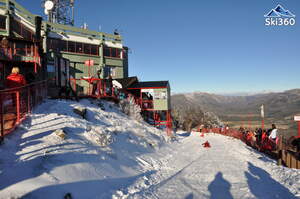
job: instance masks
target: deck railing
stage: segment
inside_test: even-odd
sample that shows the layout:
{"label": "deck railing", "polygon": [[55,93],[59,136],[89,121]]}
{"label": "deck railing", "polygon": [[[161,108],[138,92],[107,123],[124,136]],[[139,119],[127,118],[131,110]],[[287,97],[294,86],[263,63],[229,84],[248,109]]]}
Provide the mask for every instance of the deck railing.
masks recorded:
{"label": "deck railing", "polygon": [[0,139],[3,139],[3,137],[11,132],[26,118],[27,114],[31,112],[33,108],[40,104],[47,96],[47,81],[39,81],[41,82],[36,82],[25,86],[11,89],[0,90],[0,131],[1,129],[0,135]]}

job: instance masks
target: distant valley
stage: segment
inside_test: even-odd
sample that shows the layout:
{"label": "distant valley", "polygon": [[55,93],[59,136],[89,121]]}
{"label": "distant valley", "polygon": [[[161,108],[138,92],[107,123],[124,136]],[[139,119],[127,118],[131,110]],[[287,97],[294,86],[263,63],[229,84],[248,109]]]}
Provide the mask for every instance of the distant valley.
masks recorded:
{"label": "distant valley", "polygon": [[263,103],[265,110],[265,118],[266,128],[270,127],[271,123],[275,123],[282,129],[292,134],[296,132],[296,122],[293,121],[293,116],[300,113],[300,89],[294,89],[282,92],[272,93],[266,93],[250,95],[238,96],[219,95],[201,92],[197,92],[181,94],[176,94],[172,96],[172,108],[178,112],[184,113],[188,110],[195,109],[204,112],[210,112],[216,115],[222,121],[232,127],[237,128],[240,126],[255,128],[261,126],[260,107]]}

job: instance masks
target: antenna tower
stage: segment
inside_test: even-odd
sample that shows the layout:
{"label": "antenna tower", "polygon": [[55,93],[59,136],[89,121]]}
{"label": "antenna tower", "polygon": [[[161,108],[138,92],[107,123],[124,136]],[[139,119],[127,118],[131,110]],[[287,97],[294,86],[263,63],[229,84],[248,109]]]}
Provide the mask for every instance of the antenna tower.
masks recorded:
{"label": "antenna tower", "polygon": [[74,0],[42,0],[42,7],[46,10],[44,10],[46,15],[48,16],[48,21],[53,22],[51,23],[56,23],[68,25],[74,25]]}

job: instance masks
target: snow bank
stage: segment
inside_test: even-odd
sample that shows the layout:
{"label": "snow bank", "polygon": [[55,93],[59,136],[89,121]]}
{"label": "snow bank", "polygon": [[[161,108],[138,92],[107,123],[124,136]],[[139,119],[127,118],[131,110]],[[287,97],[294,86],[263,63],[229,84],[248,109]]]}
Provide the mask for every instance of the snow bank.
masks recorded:
{"label": "snow bank", "polygon": [[[275,161],[247,146],[238,140],[220,135],[211,134],[200,137],[199,133],[180,132],[173,143],[165,142],[165,133],[144,123],[133,120],[121,112],[119,108],[108,102],[83,100],[78,103],[70,101],[59,101],[49,100],[37,109],[16,132],[5,138],[4,144],[0,146],[0,199],[18,198],[31,199],[63,199],[67,194],[71,194],[74,199],[101,199],[112,198],[116,199],[131,198],[153,198],[187,199],[191,198],[220,199],[244,198],[251,199],[257,198],[270,199],[294,199],[300,197],[300,170],[291,169],[277,166]],[[73,112],[73,107],[81,107],[87,110],[85,118]],[[211,148],[205,148],[201,145],[207,141],[211,144]]]}
{"label": "snow bank", "polygon": [[[165,133],[142,122],[138,122],[129,118],[121,112],[119,108],[112,103],[94,100],[83,100],[78,103],[70,101],[49,100],[43,104],[11,135],[5,138],[4,144],[0,148],[0,198],[6,199],[11,197],[38,198],[62,198],[65,194],[70,193],[78,198],[104,198],[112,195],[113,191],[129,183],[140,175],[143,169],[136,157],[146,153],[152,153],[161,146],[165,139]],[[74,107],[87,108],[87,114],[85,119],[73,112]],[[65,132],[65,139],[57,135],[62,131]]]}

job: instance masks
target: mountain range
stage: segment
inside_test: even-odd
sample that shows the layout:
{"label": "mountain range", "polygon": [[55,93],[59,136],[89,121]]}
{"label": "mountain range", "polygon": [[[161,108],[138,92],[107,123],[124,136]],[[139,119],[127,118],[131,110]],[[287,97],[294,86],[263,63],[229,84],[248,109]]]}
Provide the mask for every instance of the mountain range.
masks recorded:
{"label": "mountain range", "polygon": [[260,115],[260,108],[262,104],[264,105],[265,119],[272,121],[285,121],[290,123],[292,120],[294,115],[300,114],[300,89],[294,89],[281,92],[276,92],[239,96],[230,96],[220,95],[202,92],[195,92],[191,93],[179,94],[172,95],[172,108],[178,111],[183,113],[190,109],[200,109],[204,112],[211,112],[220,118],[223,122],[230,121],[236,121],[247,120],[248,115],[251,115],[252,119],[257,121],[261,120]]}

